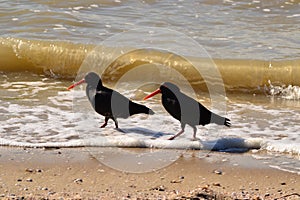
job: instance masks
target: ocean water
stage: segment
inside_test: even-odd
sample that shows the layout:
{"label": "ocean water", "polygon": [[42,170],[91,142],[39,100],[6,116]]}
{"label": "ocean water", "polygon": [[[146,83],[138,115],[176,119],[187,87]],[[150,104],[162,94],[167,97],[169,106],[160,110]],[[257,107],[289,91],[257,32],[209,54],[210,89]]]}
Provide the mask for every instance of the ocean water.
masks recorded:
{"label": "ocean water", "polygon": [[[139,1],[118,0],[114,1],[97,0],[77,1],[45,1],[30,0],[26,1],[1,1],[0,73],[0,146],[50,147],[136,147],[140,148],[181,150],[188,149],[240,152],[250,151],[256,159],[267,159],[270,166],[300,174],[300,20],[300,1],[296,0],[236,1],[232,0],[220,1],[165,1],[161,2],[153,0]],[[173,141],[166,140],[180,130],[180,124],[163,109],[159,97],[143,101],[142,98],[158,87],[159,83],[168,80],[179,85],[182,91],[193,97],[212,110],[231,119],[232,128],[210,125],[198,128],[197,136],[200,141],[191,141],[193,130],[187,126],[185,134]],[[69,85],[82,78],[86,72],[91,70],[101,74],[104,84],[115,89],[133,100],[152,108],[156,114],[151,116],[137,115],[119,121],[122,132],[114,129],[114,124],[110,122],[107,128],[103,129],[98,128],[104,119],[93,111],[85,95],[85,87],[79,87],[72,91],[65,90]]]}

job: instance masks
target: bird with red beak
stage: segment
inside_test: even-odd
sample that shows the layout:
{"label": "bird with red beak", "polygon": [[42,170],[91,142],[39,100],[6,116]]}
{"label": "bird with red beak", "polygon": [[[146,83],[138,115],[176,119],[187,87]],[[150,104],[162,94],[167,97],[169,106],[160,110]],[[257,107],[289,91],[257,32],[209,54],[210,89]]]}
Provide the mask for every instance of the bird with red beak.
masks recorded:
{"label": "bird with red beak", "polygon": [[133,115],[142,113],[147,114],[155,114],[152,110],[145,106],[134,102],[130,100],[118,92],[107,87],[103,86],[102,81],[98,75],[94,72],[88,72],[83,79],[73,84],[67,88],[69,90],[75,87],[84,83],[87,83],[86,90],[86,95],[89,101],[96,112],[101,115],[105,117],[105,122],[101,126],[103,129],[107,124],[109,119],[112,119],[115,123],[115,127],[118,128],[118,123],[117,118],[127,118]]}
{"label": "bird with red beak", "polygon": [[169,138],[170,141],[174,139],[183,133],[185,128],[186,124],[190,125],[193,128],[194,132],[193,136],[193,140],[197,140],[196,135],[197,130],[196,125],[200,125],[204,126],[208,124],[213,123],[220,125],[224,125],[230,128],[231,124],[229,118],[222,117],[210,111],[200,103],[192,98],[181,92],[177,86],[172,83],[168,82],[163,82],[159,88],[144,98],[146,100],[158,94],[162,94],[161,99],[162,104],[168,113],[173,117],[181,122],[181,130],[175,135]]}

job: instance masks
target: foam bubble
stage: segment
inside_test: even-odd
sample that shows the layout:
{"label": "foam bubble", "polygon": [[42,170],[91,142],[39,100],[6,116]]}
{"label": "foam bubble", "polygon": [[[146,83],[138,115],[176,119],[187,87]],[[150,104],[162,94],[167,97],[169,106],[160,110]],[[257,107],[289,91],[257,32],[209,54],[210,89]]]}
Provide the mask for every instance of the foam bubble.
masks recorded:
{"label": "foam bubble", "polygon": [[269,94],[272,96],[280,96],[282,98],[292,100],[300,100],[300,88],[299,86],[287,85],[289,86],[284,85],[280,86],[276,86],[271,83],[271,81],[269,81],[269,87],[265,89],[269,92]]}

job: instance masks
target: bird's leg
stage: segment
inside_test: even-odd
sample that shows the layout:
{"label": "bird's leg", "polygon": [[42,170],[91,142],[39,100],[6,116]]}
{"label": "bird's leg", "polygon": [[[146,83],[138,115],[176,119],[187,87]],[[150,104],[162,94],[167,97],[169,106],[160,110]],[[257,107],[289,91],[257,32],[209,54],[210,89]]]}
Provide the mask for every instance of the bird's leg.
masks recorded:
{"label": "bird's leg", "polygon": [[196,141],[197,140],[196,136],[197,128],[194,126],[192,127],[194,131],[193,135],[193,139],[191,140]]}
{"label": "bird's leg", "polygon": [[116,130],[117,128],[118,130],[118,123],[117,119],[113,118],[112,118],[115,123]]}
{"label": "bird's leg", "polygon": [[182,130],[175,135],[169,138],[168,140],[172,140],[179,136],[183,133],[184,133],[185,125],[186,124],[182,124],[181,126]]}
{"label": "bird's leg", "polygon": [[109,119],[109,117],[105,117],[105,121],[101,126],[100,128],[104,128],[106,126]]}

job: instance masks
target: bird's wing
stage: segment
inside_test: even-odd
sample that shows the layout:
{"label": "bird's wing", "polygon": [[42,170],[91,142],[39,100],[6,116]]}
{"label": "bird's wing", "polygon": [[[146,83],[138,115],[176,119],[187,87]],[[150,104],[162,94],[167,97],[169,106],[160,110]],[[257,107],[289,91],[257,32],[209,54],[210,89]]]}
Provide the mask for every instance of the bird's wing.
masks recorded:
{"label": "bird's wing", "polygon": [[195,125],[199,124],[199,122],[201,115],[201,109],[199,108],[199,104],[201,105],[199,102],[188,96],[182,93],[178,95],[179,103],[180,101],[181,112],[181,116],[182,122],[186,122],[186,123],[191,125]]}
{"label": "bird's wing", "polygon": [[174,95],[174,97],[162,96],[162,103],[167,112],[176,119],[180,121],[181,119],[181,109],[180,104],[178,100]]}
{"label": "bird's wing", "polygon": [[[213,113],[204,106],[199,102],[183,93],[180,93],[176,95],[176,96],[178,100],[177,103],[176,108],[169,107],[172,109],[180,109],[181,113],[177,111],[176,113],[180,113],[179,120],[180,118],[181,123],[185,123],[191,125],[191,126],[198,125],[205,125],[211,123],[217,123],[215,124],[230,126],[230,120]],[[172,113],[168,111],[170,114]],[[174,117],[177,119],[179,118]]]}
{"label": "bird's wing", "polygon": [[111,100],[111,107],[112,113],[114,117],[119,117],[128,118],[126,117],[130,116],[129,111],[129,105],[130,101],[129,99],[118,92],[114,90],[107,88],[109,90],[106,90],[107,92],[110,91],[111,95],[110,102]]}

